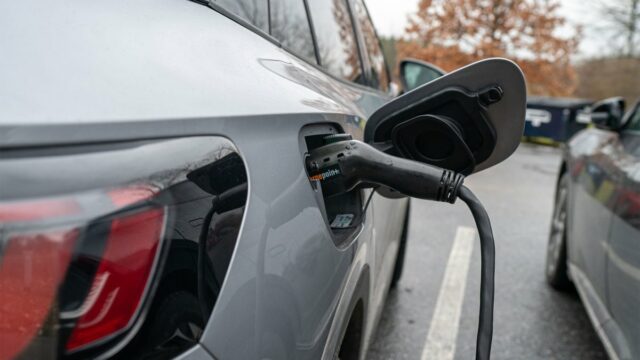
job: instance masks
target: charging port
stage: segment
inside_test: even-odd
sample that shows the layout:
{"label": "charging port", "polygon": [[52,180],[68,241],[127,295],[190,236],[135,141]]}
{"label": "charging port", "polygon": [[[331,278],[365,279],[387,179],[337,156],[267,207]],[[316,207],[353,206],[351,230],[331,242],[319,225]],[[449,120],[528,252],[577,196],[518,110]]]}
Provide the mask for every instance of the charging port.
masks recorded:
{"label": "charging port", "polygon": [[[356,190],[333,196],[327,196],[323,193],[320,181],[314,180],[310,180],[313,189],[315,193],[327,225],[333,235],[333,239],[337,246],[350,242],[361,229],[364,216],[363,210],[362,191]],[[327,137],[334,138],[339,141],[349,135],[343,133],[336,127],[332,125],[312,125],[307,126],[302,129],[300,138],[301,142],[301,149],[304,155],[303,160],[310,151],[327,144]],[[340,157],[341,153],[336,156]]]}

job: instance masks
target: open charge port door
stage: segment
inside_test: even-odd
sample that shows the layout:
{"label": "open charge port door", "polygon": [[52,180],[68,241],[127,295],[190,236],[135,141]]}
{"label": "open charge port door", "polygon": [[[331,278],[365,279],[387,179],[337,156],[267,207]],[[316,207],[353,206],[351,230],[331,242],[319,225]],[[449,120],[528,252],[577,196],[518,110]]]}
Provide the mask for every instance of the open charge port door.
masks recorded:
{"label": "open charge port door", "polygon": [[[327,196],[323,193],[320,181],[309,179],[320,208],[323,212],[324,219],[332,234],[334,242],[338,245],[348,243],[361,230],[364,218],[363,205],[363,191],[358,189],[337,195],[331,196]],[[301,132],[300,139],[300,144],[303,155],[303,167],[306,157],[310,151],[326,144],[326,137],[345,135],[337,127],[327,124],[325,125],[312,125],[304,127]]]}

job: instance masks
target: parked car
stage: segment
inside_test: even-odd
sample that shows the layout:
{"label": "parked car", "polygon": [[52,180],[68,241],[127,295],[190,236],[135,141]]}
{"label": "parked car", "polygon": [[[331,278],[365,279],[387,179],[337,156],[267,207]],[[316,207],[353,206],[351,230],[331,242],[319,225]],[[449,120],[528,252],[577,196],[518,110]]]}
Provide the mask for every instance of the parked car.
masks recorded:
{"label": "parked car", "polygon": [[398,281],[402,268],[408,209],[407,198],[390,200],[366,190],[327,198],[305,178],[304,154],[323,143],[324,136],[347,132],[362,140],[365,119],[399,92],[392,83],[376,33],[362,0],[293,0],[267,3],[253,0],[82,3],[66,0],[43,12],[35,0],[2,3],[0,127],[0,358],[170,358],[176,356],[231,359],[255,358],[294,359],[329,357],[356,358],[365,352],[389,288]]}
{"label": "parked car", "polygon": [[[42,12],[41,3],[29,0],[1,4],[0,134],[0,358],[171,358],[175,356],[228,359],[317,359],[327,354],[354,359],[366,348],[390,286],[399,279],[407,224],[408,199],[391,200],[375,194],[365,209],[371,191],[358,191],[324,200],[313,188],[304,172],[304,153],[322,144],[323,136],[345,132],[361,139],[366,118],[395,95],[378,38],[362,0],[311,0],[267,1],[216,0],[208,7],[193,1],[138,1],[91,3],[65,0]],[[346,214],[353,219],[331,226],[337,216]]]}
{"label": "parked car", "polygon": [[[390,81],[387,64],[363,0],[254,0],[86,2],[63,0],[43,10],[41,1],[25,0],[0,4],[0,256],[0,359],[103,358],[140,359],[363,359],[388,292],[401,275],[407,228],[408,200],[388,187],[379,191],[357,188],[326,197],[318,180],[307,173],[306,156],[332,139],[362,140],[388,150],[404,144],[395,154],[472,173],[501,162],[515,150],[521,137],[525,107],[525,79],[516,64],[501,58],[473,64],[391,101],[399,91]],[[452,200],[462,177],[442,168],[442,175],[433,192],[440,199]],[[432,69],[416,62],[411,71],[415,79],[425,79]]]}
{"label": "parked car", "polygon": [[596,127],[587,129],[577,134],[567,143],[563,153],[563,159],[557,183],[556,198],[547,253],[546,274],[548,282],[556,289],[567,289],[573,282],[595,328],[611,358],[616,359],[640,359],[640,260],[640,108],[638,104],[623,117],[624,101],[616,97],[594,104],[589,116]]}

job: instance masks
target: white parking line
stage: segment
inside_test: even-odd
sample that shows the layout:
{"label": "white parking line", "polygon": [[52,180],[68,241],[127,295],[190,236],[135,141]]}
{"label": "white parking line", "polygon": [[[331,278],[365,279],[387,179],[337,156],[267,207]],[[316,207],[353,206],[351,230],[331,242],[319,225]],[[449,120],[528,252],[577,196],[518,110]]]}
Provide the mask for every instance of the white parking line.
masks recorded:
{"label": "white parking line", "polygon": [[466,227],[458,227],[445,272],[424,348],[422,354],[421,360],[451,360],[454,356],[460,317],[464,296],[468,271],[476,235],[476,231],[472,228]]}

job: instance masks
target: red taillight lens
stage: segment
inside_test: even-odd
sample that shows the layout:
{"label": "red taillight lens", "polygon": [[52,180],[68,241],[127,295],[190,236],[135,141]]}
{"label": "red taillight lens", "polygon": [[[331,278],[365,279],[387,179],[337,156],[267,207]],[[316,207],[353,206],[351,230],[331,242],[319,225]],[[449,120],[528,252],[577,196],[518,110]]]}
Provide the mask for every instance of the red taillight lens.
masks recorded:
{"label": "red taillight lens", "polygon": [[46,233],[35,233],[10,236],[3,249],[0,266],[0,359],[12,359],[24,349],[39,331],[54,301],[56,293],[67,269],[77,235],[77,231],[53,231]]}
{"label": "red taillight lens", "polygon": [[160,209],[152,209],[146,211],[113,220],[110,230],[105,250],[94,278],[89,295],[82,306],[83,311],[66,345],[66,349],[70,351],[74,350],[101,339],[117,333],[128,326],[140,306],[153,267],[156,261],[164,220],[164,211]]}
{"label": "red taillight lens", "polygon": [[[165,221],[165,208],[154,204],[151,199],[157,194],[157,189],[149,186],[132,186],[104,191],[95,191],[64,197],[0,203],[0,359],[9,359],[19,356],[32,356],[33,347],[49,346],[52,354],[61,348],[73,352],[89,347],[103,340],[114,338],[132,325],[144,301],[160,252]],[[33,339],[42,337],[48,339],[38,342]]]}

